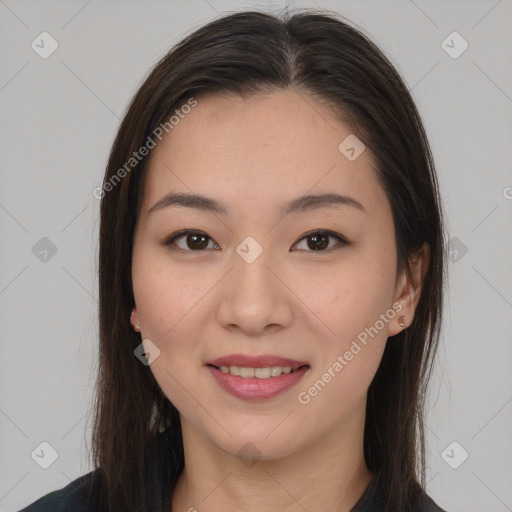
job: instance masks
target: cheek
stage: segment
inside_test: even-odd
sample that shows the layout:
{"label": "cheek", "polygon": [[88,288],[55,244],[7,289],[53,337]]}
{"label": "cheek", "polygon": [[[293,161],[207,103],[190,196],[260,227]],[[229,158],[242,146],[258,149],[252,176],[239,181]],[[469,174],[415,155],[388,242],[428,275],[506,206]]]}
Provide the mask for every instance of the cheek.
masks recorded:
{"label": "cheek", "polygon": [[[133,290],[141,324],[141,334],[144,340],[148,339],[157,346],[160,352],[158,357],[151,363],[149,369],[166,397],[185,415],[193,415],[196,404],[191,398],[190,393],[194,386],[195,377],[202,360],[201,347],[194,341],[201,339],[199,331],[201,322],[197,316],[200,312],[200,301],[205,292],[201,287],[198,276],[187,276],[161,261],[161,257],[151,257],[150,251],[138,258],[134,257],[132,270]],[[202,281],[208,281],[208,276],[203,276]]]}
{"label": "cheek", "polygon": [[338,265],[311,273],[299,273],[293,278],[294,286],[294,291],[305,303],[310,311],[329,328],[330,333],[326,339],[347,340],[356,336],[361,330],[374,324],[381,314],[386,312],[390,307],[393,294],[394,283],[393,274],[390,269],[394,268],[392,260],[388,262],[383,258],[364,258],[364,254],[359,253],[357,257],[346,258]]}
{"label": "cheek", "polygon": [[213,286],[214,282],[213,278],[202,272],[184,273],[177,266],[169,264],[165,257],[160,251],[141,248],[134,252],[134,257],[132,267],[132,277],[134,297],[142,328],[142,332],[145,337],[154,338],[158,344],[166,345],[169,340],[173,339],[178,341],[175,333],[183,323],[188,323],[196,313],[201,299],[205,292],[205,288]]}
{"label": "cheek", "polygon": [[322,323],[316,322],[317,326],[327,325],[329,329],[329,336],[317,336],[316,358],[318,365],[301,388],[303,400],[298,402],[311,404],[311,411],[318,409],[319,414],[326,408],[334,408],[344,414],[358,407],[361,403],[380,363],[387,341],[388,323],[394,316],[394,311],[391,307],[394,280],[393,273],[388,269],[393,268],[394,262],[391,254],[379,257],[367,256],[361,251],[356,258],[347,258],[337,270],[325,274],[317,273],[314,279],[303,277],[297,280],[303,297],[308,297],[308,305]]}
{"label": "cheek", "polygon": [[[313,295],[314,304],[312,308],[331,331],[330,336],[317,336],[316,357],[317,365],[299,391],[298,402],[307,407],[309,421],[316,423],[315,417],[325,415],[326,410],[335,411],[330,419],[324,418],[324,422],[335,422],[339,416],[348,416],[360,407],[365,398],[368,388],[379,366],[387,341],[387,323],[394,313],[389,304],[390,284],[377,281],[377,273],[360,271],[346,274],[341,273],[324,287],[324,294]],[[388,316],[383,322],[381,315],[387,312]]]}
{"label": "cheek", "polygon": [[298,405],[303,411],[303,428],[307,430],[314,430],[336,428],[340,420],[355,421],[360,418],[363,411],[368,389],[372,381],[379,364],[386,343],[376,339],[365,347],[361,345],[358,353],[352,356],[350,361],[346,359],[345,351],[339,351],[332,354],[327,365],[316,372],[299,388],[297,396]]}

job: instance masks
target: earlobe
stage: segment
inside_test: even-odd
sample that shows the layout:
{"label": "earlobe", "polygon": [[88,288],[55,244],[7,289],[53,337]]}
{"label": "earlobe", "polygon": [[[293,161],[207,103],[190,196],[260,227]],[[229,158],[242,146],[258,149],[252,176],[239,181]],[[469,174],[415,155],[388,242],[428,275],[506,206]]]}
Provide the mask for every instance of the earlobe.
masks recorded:
{"label": "earlobe", "polygon": [[141,328],[140,327],[140,323],[138,313],[136,309],[136,307],[135,306],[132,310],[130,318],[130,322],[136,332],[140,332]]}
{"label": "earlobe", "polygon": [[388,337],[391,337],[406,329],[411,322],[411,319],[405,314],[402,314],[395,316],[393,320],[388,324],[388,329],[387,333]]}

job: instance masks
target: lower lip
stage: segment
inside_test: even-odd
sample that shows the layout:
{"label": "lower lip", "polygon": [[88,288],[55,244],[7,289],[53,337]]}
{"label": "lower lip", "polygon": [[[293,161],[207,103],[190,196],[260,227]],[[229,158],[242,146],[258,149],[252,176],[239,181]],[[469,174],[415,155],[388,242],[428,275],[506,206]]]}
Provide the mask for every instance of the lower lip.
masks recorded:
{"label": "lower lip", "polygon": [[276,377],[272,377],[264,379],[254,378],[246,378],[225,373],[213,366],[207,366],[207,367],[218,383],[223,389],[236,397],[248,400],[262,400],[271,398],[287,390],[300,381],[309,368],[308,366],[303,367],[293,372]]}

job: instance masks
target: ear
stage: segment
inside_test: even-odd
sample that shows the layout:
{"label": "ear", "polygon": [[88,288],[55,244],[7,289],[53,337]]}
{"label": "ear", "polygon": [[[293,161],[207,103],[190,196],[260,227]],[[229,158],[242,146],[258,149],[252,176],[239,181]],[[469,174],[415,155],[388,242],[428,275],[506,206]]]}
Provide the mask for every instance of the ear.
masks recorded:
{"label": "ear", "polygon": [[140,321],[136,306],[134,306],[132,310],[130,318],[130,322],[132,325],[135,331],[140,332]]}
{"label": "ear", "polygon": [[[398,303],[402,309],[396,309],[397,313],[391,322],[389,323],[388,336],[393,336],[405,329],[412,323],[414,316],[421,294],[424,278],[428,269],[430,257],[430,246],[425,242],[420,249],[413,254],[409,259],[410,274],[405,269],[396,281],[394,304]],[[405,320],[405,326],[399,326],[400,319]]]}

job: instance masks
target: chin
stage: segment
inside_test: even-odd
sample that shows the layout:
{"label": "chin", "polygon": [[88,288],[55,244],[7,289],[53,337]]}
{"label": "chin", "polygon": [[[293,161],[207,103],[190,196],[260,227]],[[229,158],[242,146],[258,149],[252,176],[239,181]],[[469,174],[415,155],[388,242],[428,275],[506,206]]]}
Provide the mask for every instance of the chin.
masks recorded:
{"label": "chin", "polygon": [[273,460],[280,459],[287,456],[296,451],[299,447],[297,437],[297,433],[288,431],[279,433],[276,432],[269,434],[273,429],[268,429],[255,431],[254,427],[248,426],[244,429],[231,430],[232,437],[223,435],[221,439],[211,439],[219,449],[233,456],[238,458],[243,462],[253,463],[258,460]]}

